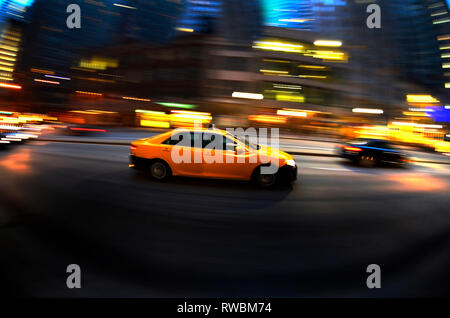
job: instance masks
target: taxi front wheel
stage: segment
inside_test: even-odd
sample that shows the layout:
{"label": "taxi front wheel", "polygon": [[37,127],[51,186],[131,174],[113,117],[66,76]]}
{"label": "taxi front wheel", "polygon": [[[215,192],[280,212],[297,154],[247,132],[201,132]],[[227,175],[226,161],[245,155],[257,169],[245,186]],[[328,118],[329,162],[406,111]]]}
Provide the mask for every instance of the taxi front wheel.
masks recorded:
{"label": "taxi front wheel", "polygon": [[160,181],[165,181],[171,176],[171,172],[169,167],[165,162],[158,160],[151,163],[149,172],[152,178],[153,177],[155,180]]}
{"label": "taxi front wheel", "polygon": [[269,188],[273,187],[276,183],[278,174],[264,174],[262,173],[260,168],[258,168],[255,172],[253,177],[253,181],[257,184],[256,185],[262,188]]}

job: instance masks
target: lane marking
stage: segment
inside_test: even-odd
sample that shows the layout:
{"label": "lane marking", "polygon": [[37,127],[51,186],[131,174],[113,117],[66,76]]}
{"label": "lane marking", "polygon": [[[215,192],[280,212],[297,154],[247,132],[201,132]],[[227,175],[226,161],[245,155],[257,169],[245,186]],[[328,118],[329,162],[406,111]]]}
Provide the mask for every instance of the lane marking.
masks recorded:
{"label": "lane marking", "polygon": [[333,149],[328,148],[314,147],[307,147],[297,146],[299,147],[295,147],[292,149],[297,149],[297,148],[301,149],[316,150],[321,150],[328,151],[332,152]]}
{"label": "lane marking", "polygon": [[352,170],[345,169],[339,168],[333,168],[317,167],[311,167],[311,169],[325,170],[334,171],[354,171]]}

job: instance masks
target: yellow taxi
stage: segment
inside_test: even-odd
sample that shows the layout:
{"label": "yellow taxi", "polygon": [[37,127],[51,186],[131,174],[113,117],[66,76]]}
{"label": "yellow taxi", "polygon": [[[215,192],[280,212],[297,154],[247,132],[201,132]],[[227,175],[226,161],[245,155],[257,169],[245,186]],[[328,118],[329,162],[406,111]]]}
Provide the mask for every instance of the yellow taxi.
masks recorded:
{"label": "yellow taxi", "polygon": [[150,138],[138,140],[131,143],[130,152],[130,167],[149,173],[155,179],[161,181],[166,180],[171,176],[180,176],[253,181],[261,187],[270,187],[281,181],[292,182],[297,179],[297,165],[292,156],[273,147],[262,146],[249,142],[247,138],[242,138],[220,129],[192,129],[175,129]]}
{"label": "yellow taxi", "polygon": [[438,152],[445,154],[450,154],[450,141],[442,140],[438,140],[434,142],[435,151]]}

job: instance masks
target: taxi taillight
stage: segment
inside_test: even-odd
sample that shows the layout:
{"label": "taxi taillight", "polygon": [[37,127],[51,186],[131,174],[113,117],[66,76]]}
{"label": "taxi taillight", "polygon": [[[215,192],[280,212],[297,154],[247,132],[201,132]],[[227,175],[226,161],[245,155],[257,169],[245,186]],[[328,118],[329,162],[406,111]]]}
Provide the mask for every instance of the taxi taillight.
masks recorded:
{"label": "taxi taillight", "polygon": [[130,151],[133,151],[137,149],[137,146],[132,144],[130,147]]}
{"label": "taxi taillight", "polygon": [[344,147],[345,150],[355,152],[361,152],[362,150],[361,148],[355,147],[348,146]]}

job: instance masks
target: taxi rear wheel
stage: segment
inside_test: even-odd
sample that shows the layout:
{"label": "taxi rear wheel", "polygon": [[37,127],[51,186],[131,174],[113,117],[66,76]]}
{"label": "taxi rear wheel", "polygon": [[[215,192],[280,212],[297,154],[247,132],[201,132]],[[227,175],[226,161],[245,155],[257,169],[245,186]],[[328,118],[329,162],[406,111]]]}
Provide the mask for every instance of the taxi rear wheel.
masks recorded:
{"label": "taxi rear wheel", "polygon": [[151,177],[158,181],[166,181],[171,175],[171,171],[169,166],[164,162],[160,160],[155,160],[157,161],[154,161],[150,164],[149,173]]}

